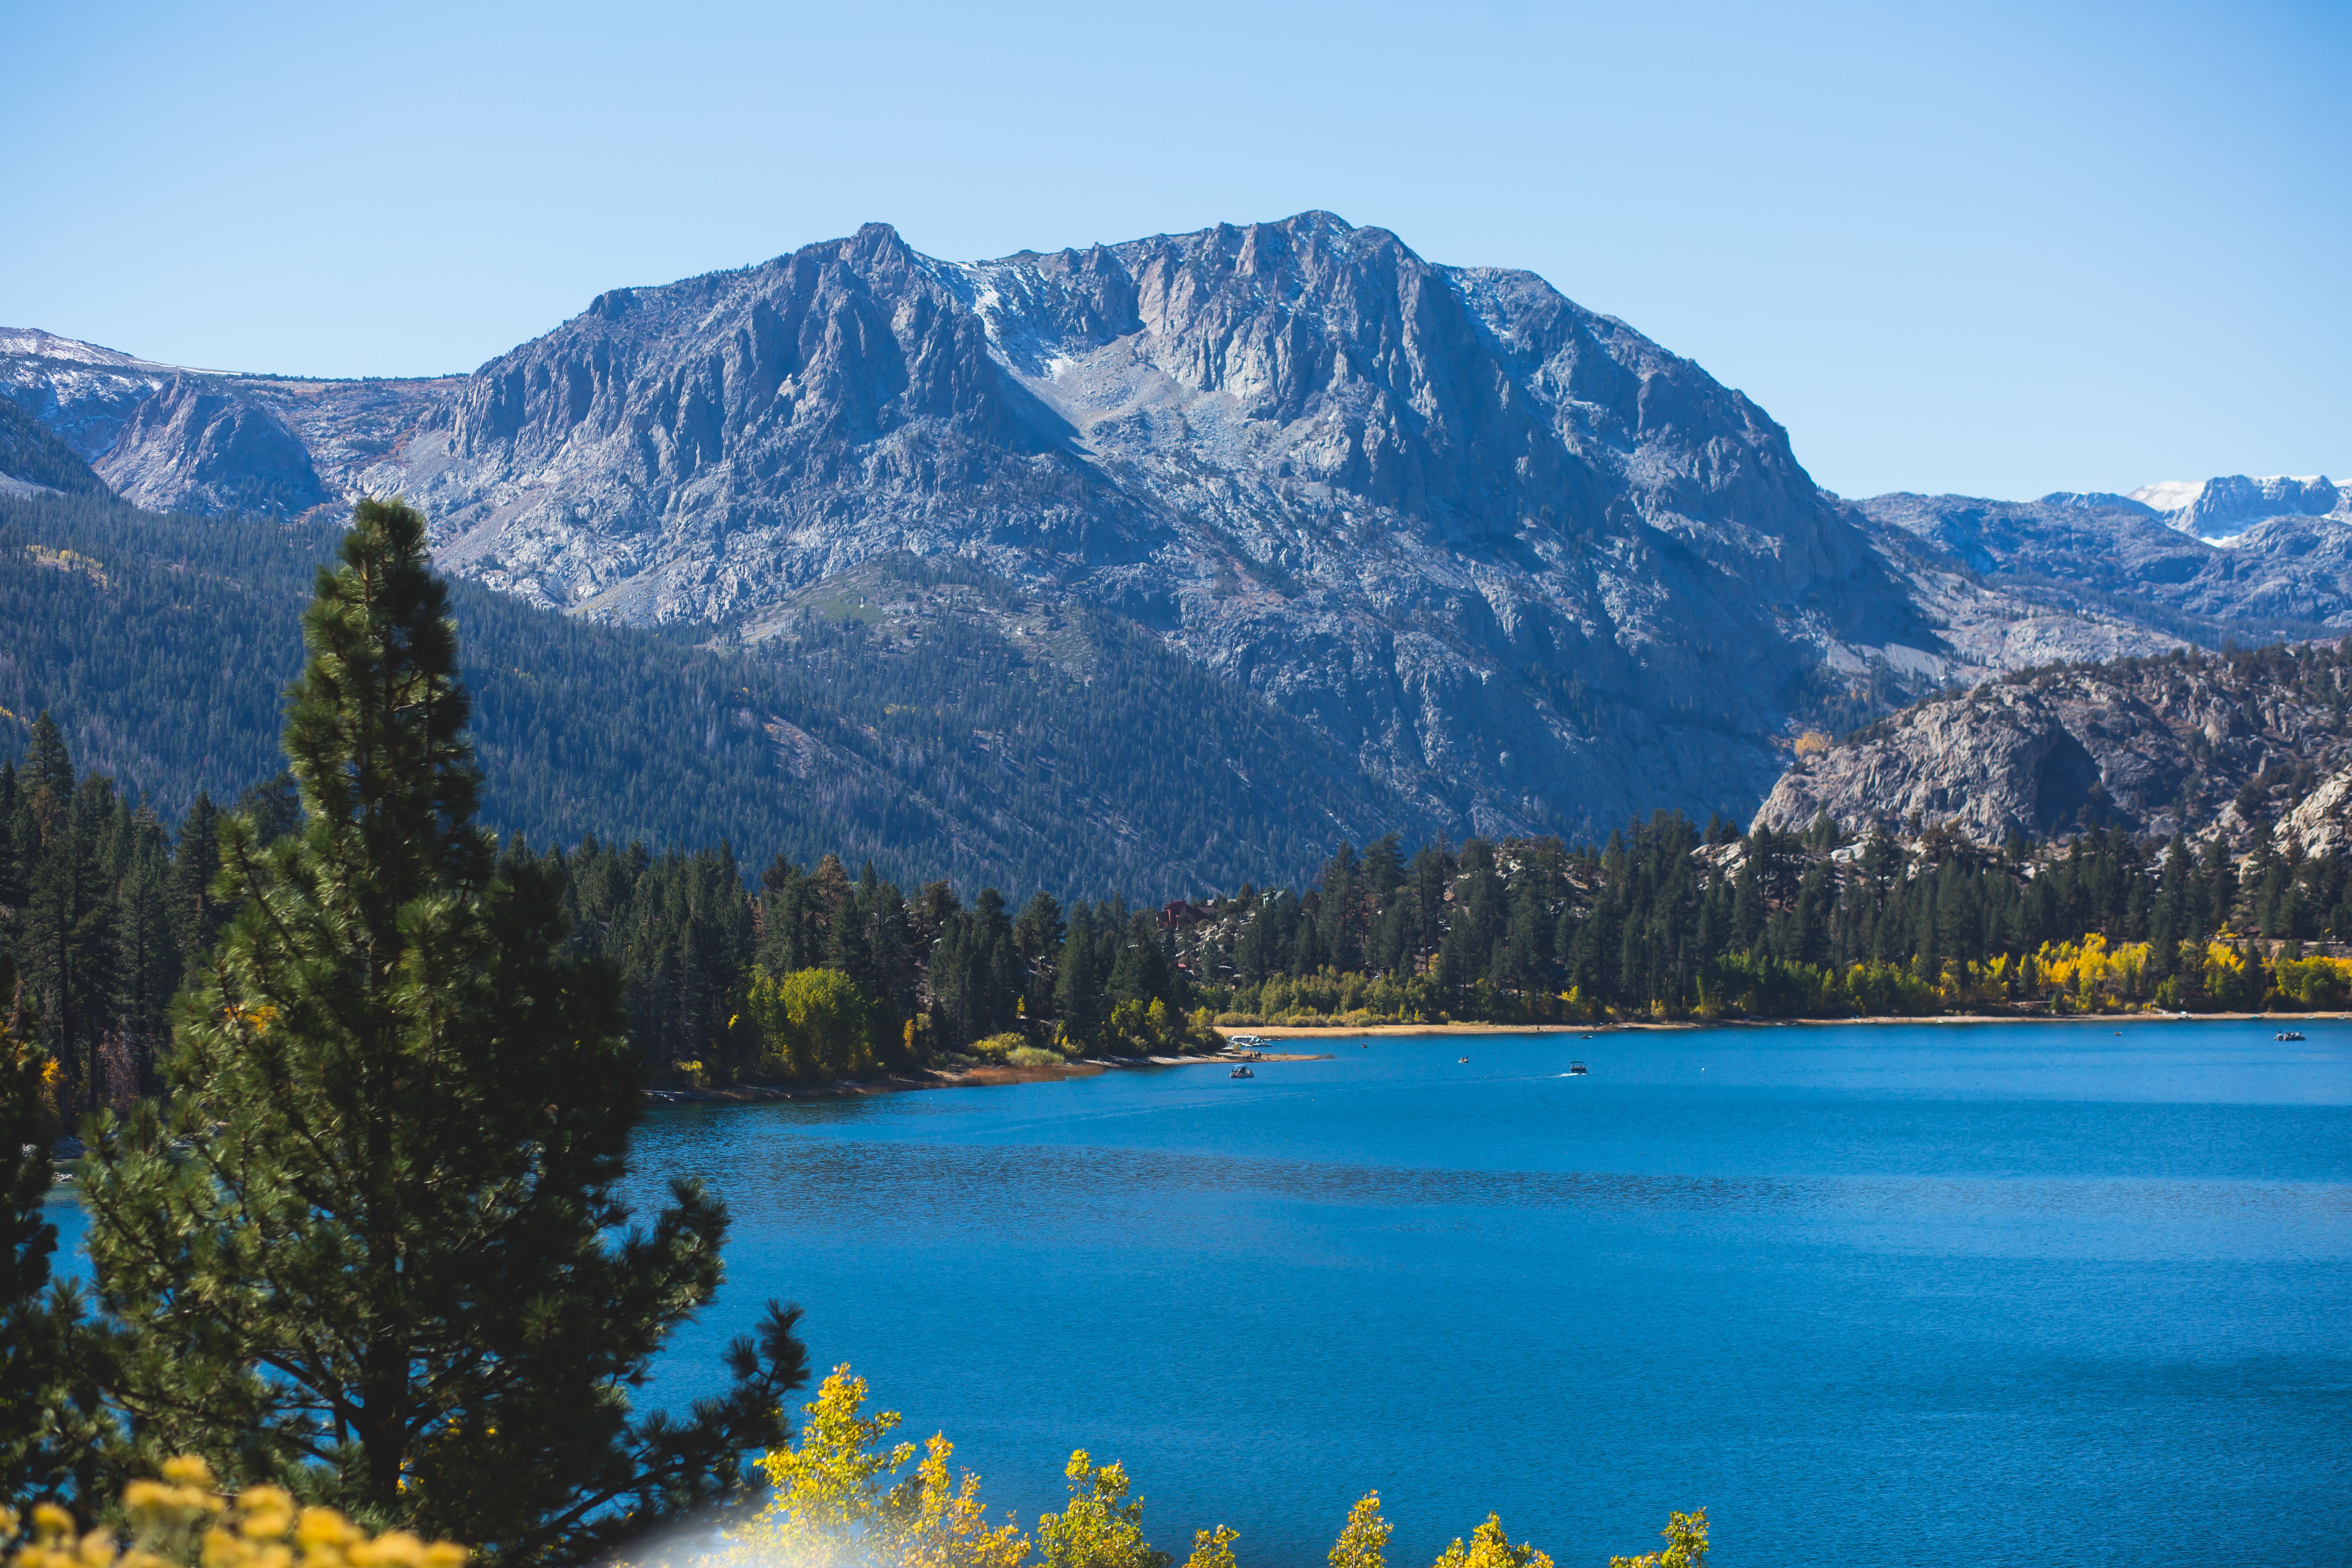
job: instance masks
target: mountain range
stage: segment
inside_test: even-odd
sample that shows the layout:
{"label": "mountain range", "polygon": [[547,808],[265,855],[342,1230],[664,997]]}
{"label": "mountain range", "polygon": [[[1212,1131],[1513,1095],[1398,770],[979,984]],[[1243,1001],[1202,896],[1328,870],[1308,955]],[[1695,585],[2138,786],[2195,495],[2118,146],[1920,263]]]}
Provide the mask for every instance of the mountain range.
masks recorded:
{"label": "mountain range", "polygon": [[[1764,410],[1616,319],[1582,309],[1530,272],[1429,263],[1392,234],[1314,212],[1278,221],[965,264],[924,257],[882,224],[737,271],[604,293],[560,327],[460,377],[351,381],[189,371],[33,330],[0,330],[0,388],[21,418],[0,427],[0,470],[22,485],[71,489],[68,453],[120,498],[152,511],[300,517],[368,493],[402,493],[426,510],[443,569],[544,610],[698,642],[715,656],[786,667],[849,638],[876,657],[915,662],[941,625],[978,625],[1024,668],[1100,679],[1103,647],[1161,650],[1301,742],[1360,815],[1420,836],[1554,831],[1589,837],[1658,806],[1749,816],[1809,729],[1848,730],[1925,692],[2033,665],[2305,637],[2352,621],[2352,490],[2324,480],[2228,479],[2020,502],[1896,494],[1853,502],[1816,487]],[[788,715],[753,712],[781,791],[807,786],[812,764]],[[1003,725],[940,742],[995,747],[1004,767],[1034,770],[1044,742]],[[1240,745],[1222,761],[1239,778],[1262,777],[1266,755]],[[1076,616],[1109,632],[1073,652]]]}

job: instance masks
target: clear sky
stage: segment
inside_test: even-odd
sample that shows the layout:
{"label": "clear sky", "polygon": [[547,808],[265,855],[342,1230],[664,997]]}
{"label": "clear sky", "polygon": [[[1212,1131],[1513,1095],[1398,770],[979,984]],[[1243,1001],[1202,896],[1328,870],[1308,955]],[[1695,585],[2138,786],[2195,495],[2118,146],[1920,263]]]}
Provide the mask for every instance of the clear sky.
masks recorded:
{"label": "clear sky", "polygon": [[1745,389],[1784,424],[1815,479],[1848,495],[1906,488],[2014,497],[2238,471],[2352,474],[2352,4],[902,4],[494,5],[45,5],[0,3],[7,154],[0,163],[0,319],[194,366],[341,375],[464,371],[578,311],[598,290],[739,265],[885,219],[927,253],[962,259],[1326,209],[1396,233],[1431,260],[1524,266]]}

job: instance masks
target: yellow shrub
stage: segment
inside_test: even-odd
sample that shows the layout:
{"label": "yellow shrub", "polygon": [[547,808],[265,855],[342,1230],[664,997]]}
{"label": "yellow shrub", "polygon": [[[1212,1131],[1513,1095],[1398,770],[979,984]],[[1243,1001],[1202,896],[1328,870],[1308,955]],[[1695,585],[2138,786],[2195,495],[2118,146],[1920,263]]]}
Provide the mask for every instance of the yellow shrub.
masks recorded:
{"label": "yellow shrub", "polygon": [[918,1452],[912,1442],[881,1447],[901,1422],[896,1411],[862,1415],[867,1386],[845,1363],[835,1367],[806,1406],[800,1441],[794,1447],[770,1451],[761,1461],[775,1489],[766,1509],[731,1539],[746,1562],[786,1561],[804,1568],[1014,1568],[1028,1555],[1029,1543],[1013,1522],[990,1529],[978,1494],[979,1478],[969,1472],[951,1481],[948,1461],[953,1449],[941,1434],[931,1437],[913,1475],[901,1479],[897,1474]]}
{"label": "yellow shrub", "polygon": [[[330,1508],[297,1508],[290,1495],[276,1486],[250,1488],[232,1499],[216,1492],[208,1468],[200,1458],[180,1457],[164,1464],[163,1479],[134,1481],[124,1489],[121,1506],[131,1523],[131,1543],[127,1550],[107,1531],[78,1533],[71,1515],[53,1503],[34,1510],[30,1540],[10,1558],[10,1568],[462,1568],[467,1549],[447,1542],[425,1542],[404,1531],[372,1536]],[[18,1522],[14,1512],[0,1508],[0,1533],[13,1534]]]}

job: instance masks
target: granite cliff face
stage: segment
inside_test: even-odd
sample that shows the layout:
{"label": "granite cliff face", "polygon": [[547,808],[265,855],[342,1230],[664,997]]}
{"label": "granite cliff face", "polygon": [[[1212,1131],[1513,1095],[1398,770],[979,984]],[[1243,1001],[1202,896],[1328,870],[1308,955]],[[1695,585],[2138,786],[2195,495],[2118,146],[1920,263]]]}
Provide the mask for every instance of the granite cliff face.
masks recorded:
{"label": "granite cliff face", "polygon": [[2328,773],[2352,761],[2352,657],[2330,643],[2244,654],[2189,654],[2021,674],[1931,699],[1791,765],[1754,817],[1758,825],[1796,831],[1826,814],[1850,830],[1883,826],[1900,831],[1949,821],[1980,842],[2112,825],[2147,834],[2222,835],[2238,843],[2255,823],[2284,817]]}
{"label": "granite cliff face", "polygon": [[2302,603],[2297,590],[2165,597],[2136,577],[2044,593],[2067,572],[2111,574],[2100,532],[2131,520],[2149,579],[2195,580],[2215,548],[2130,500],[1983,525],[1974,553],[1938,497],[1848,505],[1817,489],[1762,409],[1616,320],[1584,310],[1529,272],[1431,264],[1388,232],[1311,212],[1286,220],[968,264],[926,258],[881,224],[742,270],[600,295],[583,314],[463,378],[331,383],[185,373],[41,333],[0,331],[0,386],[142,504],[223,511],[397,490],[427,509],[443,568],[563,612],[630,622],[712,624],[752,651],[840,611],[839,584],[884,558],[956,559],[1051,604],[1108,609],[1322,736],[1415,816],[1408,831],[1596,833],[1661,805],[1746,815],[1782,767],[1781,739],[1832,705],[2048,660],[2162,652],[2237,604]]}

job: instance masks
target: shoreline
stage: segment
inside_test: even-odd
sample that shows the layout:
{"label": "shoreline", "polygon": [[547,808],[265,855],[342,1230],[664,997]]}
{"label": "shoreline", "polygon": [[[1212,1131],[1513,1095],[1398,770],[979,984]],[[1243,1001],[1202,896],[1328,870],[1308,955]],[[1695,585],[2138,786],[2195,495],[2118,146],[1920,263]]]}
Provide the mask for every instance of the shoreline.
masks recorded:
{"label": "shoreline", "polygon": [[1083,1058],[1058,1066],[1024,1067],[989,1066],[938,1070],[919,1075],[894,1075],[873,1080],[840,1080],[833,1084],[792,1086],[740,1085],[711,1089],[645,1089],[647,1104],[758,1104],[853,1099],[918,1090],[997,1087],[1096,1077],[1113,1069],[1214,1065],[1234,1066],[1260,1062],[1332,1060],[1332,1053],[1232,1052],[1201,1056]]}
{"label": "shoreline", "polygon": [[2263,1022],[2287,1027],[2301,1020],[2344,1020],[2352,1017],[2352,1011],[2309,1011],[2292,1013],[2218,1012],[2191,1014],[2161,1013],[2037,1015],[2032,1014],[1890,1016],[1867,1016],[1836,1018],[1775,1018],[1633,1020],[1576,1024],[1513,1025],[1462,1023],[1423,1025],[1307,1026],[1299,1025],[1234,1026],[1267,1039],[1333,1037],[1573,1034],[1582,1036],[1634,1031],[1679,1031],[1721,1028],[1922,1025],[2034,1024],[2081,1025],[2169,1022]]}
{"label": "shoreline", "polygon": [[[2230,1012],[2181,1015],[2154,1012],[2135,1014],[1874,1016],[1845,1018],[1645,1020],[1586,1024],[1389,1024],[1353,1026],[1270,1025],[1234,1029],[1269,1042],[1378,1038],[1572,1035],[1583,1037],[1634,1032],[1682,1032],[1717,1028],[1755,1028],[2057,1024],[2069,1025],[2254,1022],[2289,1027],[2299,1020],[2340,1021],[2352,1017],[2352,1010],[2287,1014]],[[743,1085],[707,1089],[646,1089],[648,1105],[731,1105],[836,1100],[921,1090],[1003,1087],[1096,1077],[1109,1070],[1331,1059],[1334,1053],[1230,1050],[1215,1055],[1133,1058],[1092,1058],[1048,1067],[985,1066],[821,1085]]]}

